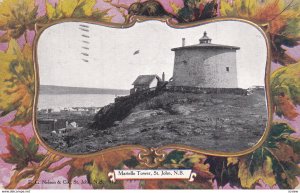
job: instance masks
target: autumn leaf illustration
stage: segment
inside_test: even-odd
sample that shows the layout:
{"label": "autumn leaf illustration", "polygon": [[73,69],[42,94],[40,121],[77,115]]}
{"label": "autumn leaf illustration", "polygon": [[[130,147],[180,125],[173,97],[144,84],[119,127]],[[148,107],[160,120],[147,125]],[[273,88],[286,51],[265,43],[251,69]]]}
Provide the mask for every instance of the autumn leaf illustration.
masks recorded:
{"label": "autumn leaf illustration", "polygon": [[16,111],[15,118],[11,123],[13,125],[25,125],[31,121],[32,115],[32,110],[34,91],[34,78],[32,56],[32,48],[29,44],[25,44],[23,48],[21,49],[15,39],[10,40],[8,49],[4,52],[0,52],[1,63],[0,76],[0,112],[2,116],[7,114],[13,111]]}
{"label": "autumn leaf illustration", "polygon": [[174,4],[172,5],[173,11],[175,7],[176,12],[177,10],[176,19],[181,23],[191,22],[216,17],[217,15],[217,10],[218,4],[215,0],[211,1],[195,0],[184,0],[184,6],[180,9],[176,8]]}
{"label": "autumn leaf illustration", "polygon": [[242,188],[254,188],[258,185],[260,185],[260,180],[271,187],[277,184],[280,188],[287,189],[291,189],[296,187],[299,183],[296,177],[300,175],[300,169],[298,165],[300,161],[299,156],[300,148],[300,140],[292,137],[290,135],[296,132],[290,127],[284,123],[274,123],[271,129],[270,133],[268,137],[262,146],[250,154],[245,156],[233,158],[229,158],[227,163],[229,166],[238,165],[238,178],[240,182]]}
{"label": "autumn leaf illustration", "polygon": [[209,170],[214,176],[213,180],[216,181],[218,187],[223,187],[228,184],[232,187],[236,187],[241,188],[241,184],[240,180],[238,176],[239,167],[238,166],[238,160],[235,158],[227,157],[229,158],[224,157],[220,157],[208,156],[208,157],[205,162],[205,163],[210,165]]}
{"label": "autumn leaf illustration", "polygon": [[170,1],[169,4],[172,9],[173,13],[176,14],[178,13],[181,8],[175,3]]}
{"label": "autumn leaf illustration", "polygon": [[[247,188],[254,188],[259,182],[259,180],[261,180],[265,183],[271,187],[275,185],[276,183],[275,175],[274,174],[272,168],[273,165],[271,157],[263,154],[261,155],[264,155],[263,160],[257,159],[258,153],[264,153],[259,151],[258,151],[249,159],[240,159],[239,164],[239,171],[238,176],[241,182],[242,187]],[[256,156],[255,158],[253,157]]]}
{"label": "autumn leaf illustration", "polygon": [[272,126],[268,137],[261,147],[251,153],[244,156],[236,157],[225,157],[209,156],[204,163],[210,164],[209,171],[214,174],[214,179],[217,183],[218,187],[225,187],[228,183],[231,187],[252,189],[262,185],[261,182],[271,187],[277,185],[281,188],[285,189],[289,188],[290,189],[295,188],[299,183],[296,177],[300,175],[300,169],[298,165],[300,161],[300,140],[291,136],[295,131],[290,126],[285,123],[274,123]]}
{"label": "autumn leaf illustration", "polygon": [[109,16],[108,13],[109,9],[103,11],[96,9],[94,9],[95,3],[96,5],[96,0],[59,0],[58,3],[53,6],[49,1],[46,1],[46,14],[48,18],[49,21],[56,20],[64,18],[90,18],[97,21],[101,21],[110,22],[113,16]]}
{"label": "autumn leaf illustration", "polygon": [[71,168],[68,172],[68,179],[70,183],[74,177],[79,176],[86,176],[88,181],[92,186],[94,189],[104,188],[108,189],[121,188],[123,184],[119,181],[115,183],[111,183],[108,177],[108,173],[116,169],[121,169],[124,165],[123,161],[130,159],[134,153],[130,150],[120,150],[116,151],[110,151],[97,156],[84,158],[74,158],[70,164]]}
{"label": "autumn leaf illustration", "polygon": [[25,167],[31,162],[39,163],[43,160],[45,156],[42,154],[37,153],[39,145],[38,144],[35,137],[29,138],[29,142],[24,135],[24,134],[17,132],[11,128],[1,127],[0,127],[4,133],[6,138],[7,145],[6,147],[9,152],[9,153],[2,154],[1,153],[0,158],[2,158],[4,162],[12,164],[16,164],[15,170],[21,170]]}
{"label": "autumn leaf illustration", "polygon": [[300,104],[300,62],[297,63],[288,65],[289,66],[284,66],[278,69],[272,73],[271,78],[271,82],[272,100],[274,108],[273,109],[278,116],[283,116],[288,119],[294,119],[299,115],[295,106]]}
{"label": "autumn leaf illustration", "polygon": [[220,12],[221,16],[236,17],[244,18],[248,20],[251,20],[259,24],[263,27],[267,26],[266,30],[270,37],[271,41],[272,59],[273,61],[282,65],[288,65],[297,61],[286,53],[286,47],[294,47],[299,45],[300,35],[299,31],[300,17],[300,5],[294,0],[287,1],[285,0],[269,0],[265,1],[255,0],[247,1],[249,0],[239,0],[229,1],[223,0],[225,1],[221,1],[221,7]]}
{"label": "autumn leaf illustration", "polygon": [[0,42],[7,42],[12,38],[16,39],[23,35],[24,34],[25,36],[26,41],[27,39],[27,31],[34,30],[34,26],[36,22],[37,22],[43,19],[37,17],[38,6],[36,5],[34,0],[4,0],[0,2],[0,30],[5,32],[0,37]]}

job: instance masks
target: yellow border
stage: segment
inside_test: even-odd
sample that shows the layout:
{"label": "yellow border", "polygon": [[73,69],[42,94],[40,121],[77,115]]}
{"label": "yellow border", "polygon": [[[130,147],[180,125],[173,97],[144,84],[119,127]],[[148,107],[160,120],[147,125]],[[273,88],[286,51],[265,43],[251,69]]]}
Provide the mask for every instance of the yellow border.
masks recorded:
{"label": "yellow border", "polygon": [[124,145],[113,147],[108,148],[94,153],[84,154],[70,154],[57,151],[53,149],[48,145],[41,139],[37,130],[37,121],[36,117],[37,103],[39,91],[39,79],[37,57],[37,44],[41,34],[47,28],[60,23],[67,22],[82,22],[86,23],[99,25],[107,27],[116,28],[127,28],[132,27],[135,23],[140,22],[138,23],[153,20],[164,22],[170,27],[180,29],[194,27],[214,22],[231,21],[237,21],[247,23],[257,28],[261,32],[265,39],[267,50],[267,58],[265,70],[265,89],[267,101],[268,117],[268,121],[263,135],[257,143],[252,147],[246,150],[241,151],[237,152],[226,152],[210,150],[205,150],[198,148],[187,146],[188,145],[171,144],[156,148],[154,148],[157,152],[165,152],[162,150],[171,149],[184,150],[207,155],[228,157],[241,156],[253,152],[263,144],[267,137],[270,129],[273,117],[271,108],[270,85],[270,77],[271,55],[270,42],[269,38],[262,28],[257,24],[250,21],[238,18],[234,18],[222,17],[196,22],[184,24],[178,24],[172,21],[172,18],[142,17],[144,16],[133,16],[130,22],[126,24],[121,24],[101,22],[91,21],[84,19],[78,19],[72,18],[59,20],[49,24],[41,25],[36,23],[36,35],[34,40],[33,49],[34,70],[35,80],[35,91],[33,107],[33,126],[35,134],[40,143],[46,148],[49,152],[67,157],[79,158],[88,157],[92,157],[101,155],[110,151],[123,150],[143,150],[140,152],[150,152],[153,148],[149,148],[139,145]]}

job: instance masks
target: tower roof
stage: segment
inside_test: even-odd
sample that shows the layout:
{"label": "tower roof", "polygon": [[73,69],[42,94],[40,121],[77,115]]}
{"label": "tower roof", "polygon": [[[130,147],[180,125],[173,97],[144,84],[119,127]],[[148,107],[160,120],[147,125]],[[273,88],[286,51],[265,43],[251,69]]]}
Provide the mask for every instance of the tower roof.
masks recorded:
{"label": "tower roof", "polygon": [[216,44],[212,44],[211,41],[212,39],[207,36],[207,32],[205,31],[202,38],[199,39],[199,44],[192,45],[188,46],[184,46],[170,49],[173,51],[185,49],[192,49],[203,48],[220,49],[230,49],[237,50],[241,48],[239,47],[226,45]]}
{"label": "tower roof", "polygon": [[199,39],[199,43],[201,44],[206,43],[211,43],[211,41],[212,39],[207,36],[207,32],[205,31],[202,38]]}

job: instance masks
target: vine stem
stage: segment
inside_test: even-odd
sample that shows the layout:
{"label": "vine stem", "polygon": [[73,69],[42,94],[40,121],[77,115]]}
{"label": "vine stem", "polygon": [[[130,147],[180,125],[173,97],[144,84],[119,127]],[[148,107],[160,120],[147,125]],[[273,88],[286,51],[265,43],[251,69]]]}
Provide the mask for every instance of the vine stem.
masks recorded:
{"label": "vine stem", "polygon": [[289,176],[287,171],[286,170],[282,165],[280,162],[280,160],[278,160],[277,156],[273,154],[275,153],[271,152],[273,151],[268,148],[266,146],[265,148],[275,159],[278,163],[281,168],[286,175]]}
{"label": "vine stem", "polygon": [[29,42],[28,39],[28,35],[27,28],[24,33],[24,37],[26,44]]}
{"label": "vine stem", "polygon": [[273,21],[275,19],[279,16],[285,11],[289,8],[294,1],[295,0],[291,0],[289,4],[278,14],[272,18],[269,22]]}
{"label": "vine stem", "polygon": [[[22,189],[27,189],[33,187],[36,183],[40,176],[42,171],[49,172],[54,172],[61,169],[70,164],[73,160],[69,160],[55,167],[51,168],[49,168],[52,164],[59,161],[63,159],[63,157],[55,155],[56,154],[51,154],[48,152],[43,160],[35,167],[27,167],[20,171],[16,170],[12,177],[11,176],[11,180],[8,185],[5,186],[6,189],[17,189],[15,188]],[[19,182],[27,178],[31,178],[32,176],[33,178],[31,181],[24,185],[18,187]]]}
{"label": "vine stem", "polygon": [[[250,168],[250,167],[252,163],[254,155],[252,154],[251,156],[249,165],[247,169],[248,169],[249,172]],[[249,176],[247,175],[246,182],[247,184],[248,178]],[[250,173],[251,173],[251,172],[250,171]]]}
{"label": "vine stem", "polygon": [[69,165],[73,162],[73,160],[69,160],[55,167],[51,168],[48,168],[44,171],[51,173],[52,173],[65,167]]}

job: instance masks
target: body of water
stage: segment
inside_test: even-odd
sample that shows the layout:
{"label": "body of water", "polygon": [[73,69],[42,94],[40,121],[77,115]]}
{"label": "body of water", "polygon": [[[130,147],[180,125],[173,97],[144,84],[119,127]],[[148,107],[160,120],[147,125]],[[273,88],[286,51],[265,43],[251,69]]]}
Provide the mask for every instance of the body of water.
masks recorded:
{"label": "body of water", "polygon": [[81,107],[102,107],[110,103],[113,103],[116,96],[115,95],[105,94],[62,94],[58,95],[40,94],[38,98],[38,109],[42,109],[51,108],[53,109],[58,108]]}

